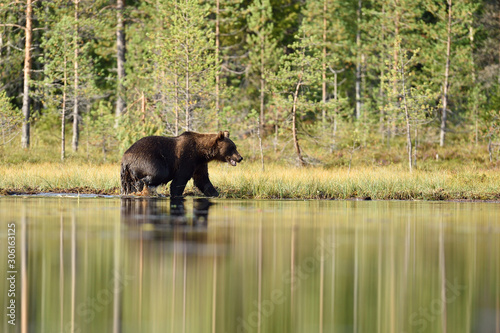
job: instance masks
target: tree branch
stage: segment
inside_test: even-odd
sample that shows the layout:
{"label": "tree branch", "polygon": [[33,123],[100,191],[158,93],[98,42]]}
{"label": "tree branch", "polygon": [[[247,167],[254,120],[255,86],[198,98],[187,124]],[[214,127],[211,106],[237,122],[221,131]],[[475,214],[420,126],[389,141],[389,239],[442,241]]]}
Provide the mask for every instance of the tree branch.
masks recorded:
{"label": "tree branch", "polygon": [[3,24],[0,24],[0,27],[14,27],[19,28],[25,30],[26,30],[26,27],[16,24],[12,24],[7,23]]}

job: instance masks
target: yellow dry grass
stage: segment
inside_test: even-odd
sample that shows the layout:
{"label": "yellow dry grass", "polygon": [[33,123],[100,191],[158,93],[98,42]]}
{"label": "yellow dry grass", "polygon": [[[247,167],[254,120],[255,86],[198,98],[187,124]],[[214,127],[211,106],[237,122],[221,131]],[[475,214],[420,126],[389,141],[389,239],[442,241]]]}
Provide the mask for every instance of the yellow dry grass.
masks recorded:
{"label": "yellow dry grass", "polygon": [[[365,166],[351,169],[345,168],[299,167],[271,164],[267,164],[263,172],[259,163],[243,163],[234,168],[226,164],[210,163],[209,168],[210,178],[219,191],[222,197],[234,198],[346,199],[355,198],[388,199],[451,200],[456,199],[479,200],[500,200],[500,173],[495,170],[480,170],[471,167],[458,170],[439,170],[427,171],[417,170],[412,173],[400,166],[369,167]],[[0,190],[5,193],[14,192],[75,192],[119,194],[120,183],[119,164],[63,163],[26,163],[0,165]],[[188,194],[200,194],[189,182],[186,190]],[[160,193],[168,194],[168,186],[159,189]]]}

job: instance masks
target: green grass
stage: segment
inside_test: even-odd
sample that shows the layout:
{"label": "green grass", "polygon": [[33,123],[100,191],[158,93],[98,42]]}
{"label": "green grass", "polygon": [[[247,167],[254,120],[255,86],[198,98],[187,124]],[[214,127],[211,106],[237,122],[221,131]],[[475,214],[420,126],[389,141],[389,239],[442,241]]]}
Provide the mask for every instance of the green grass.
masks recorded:
{"label": "green grass", "polygon": [[[497,170],[479,169],[475,167],[464,167],[459,170],[436,169],[432,170],[416,170],[412,174],[400,165],[380,166],[363,166],[349,169],[344,167],[331,168],[319,167],[308,167],[302,168],[286,165],[266,164],[263,172],[259,163],[245,162],[236,167],[214,162],[209,165],[210,179],[219,190],[221,197],[230,198],[291,199],[337,199],[410,200],[500,200],[500,174]],[[0,190],[3,194],[18,193],[63,192],[107,194],[120,194],[119,163],[99,164],[70,162],[66,163],[50,162],[37,163],[23,162],[15,164],[0,165]],[[189,195],[201,195],[189,182],[185,193]],[[159,188],[159,193],[168,194],[168,186]]]}

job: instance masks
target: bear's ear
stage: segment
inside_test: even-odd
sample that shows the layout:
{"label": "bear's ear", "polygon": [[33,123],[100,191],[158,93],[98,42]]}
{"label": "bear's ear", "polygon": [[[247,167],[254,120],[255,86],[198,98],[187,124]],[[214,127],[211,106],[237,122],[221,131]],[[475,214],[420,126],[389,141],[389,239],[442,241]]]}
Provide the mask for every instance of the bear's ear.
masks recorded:
{"label": "bear's ear", "polygon": [[217,135],[216,140],[217,141],[223,140],[225,137],[225,132],[220,131]]}
{"label": "bear's ear", "polygon": [[230,131],[224,131],[224,136],[225,138],[229,138],[230,133],[228,132]]}

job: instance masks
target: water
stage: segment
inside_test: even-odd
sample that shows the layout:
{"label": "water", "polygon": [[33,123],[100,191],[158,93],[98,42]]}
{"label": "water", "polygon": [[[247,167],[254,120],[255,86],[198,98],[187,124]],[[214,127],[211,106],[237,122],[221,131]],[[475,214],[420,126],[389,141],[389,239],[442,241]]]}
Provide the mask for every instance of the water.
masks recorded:
{"label": "water", "polygon": [[[61,197],[0,197],[0,292],[4,314],[0,320],[0,331],[5,332],[365,332],[500,332],[500,205],[494,203],[310,201],[207,200],[190,198],[183,202],[171,202],[167,199],[140,199]],[[9,267],[8,240],[15,240],[14,267]]]}

